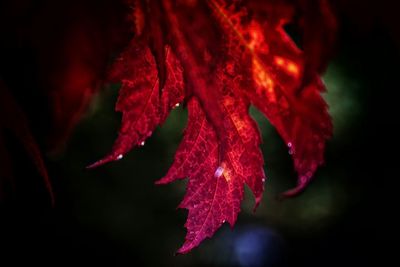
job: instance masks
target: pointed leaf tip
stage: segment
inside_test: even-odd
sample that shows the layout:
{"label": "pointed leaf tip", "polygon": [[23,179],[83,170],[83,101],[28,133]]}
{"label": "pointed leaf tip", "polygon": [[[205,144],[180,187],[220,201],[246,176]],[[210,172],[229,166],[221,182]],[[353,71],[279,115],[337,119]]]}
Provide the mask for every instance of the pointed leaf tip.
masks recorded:
{"label": "pointed leaf tip", "polygon": [[295,187],[284,192],[279,194],[277,197],[277,200],[281,201],[287,199],[287,198],[291,198],[297,196],[302,193],[303,193],[307,186],[307,185],[305,182],[304,184],[300,184]]}
{"label": "pointed leaf tip", "polygon": [[109,155],[109,156],[104,157],[104,158],[97,161],[87,166],[86,165],[86,169],[93,169],[108,163],[114,161],[116,161],[123,158],[119,158],[120,156]]}

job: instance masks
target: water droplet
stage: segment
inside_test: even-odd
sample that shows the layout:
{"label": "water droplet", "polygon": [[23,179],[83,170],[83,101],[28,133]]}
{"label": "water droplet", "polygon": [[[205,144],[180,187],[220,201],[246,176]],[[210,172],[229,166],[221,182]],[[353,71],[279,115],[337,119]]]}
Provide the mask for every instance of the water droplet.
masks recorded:
{"label": "water droplet", "polygon": [[177,103],[175,104],[175,108],[179,107],[180,105],[181,104]]}
{"label": "water droplet", "polygon": [[222,223],[225,223],[226,221],[227,220],[223,220]]}
{"label": "water droplet", "polygon": [[223,167],[219,166],[216,170],[214,174],[214,177],[218,178],[222,176],[224,169]]}
{"label": "water droplet", "polygon": [[294,150],[293,149],[289,149],[289,153],[288,151],[289,155],[290,155],[294,154]]}
{"label": "water droplet", "polygon": [[119,160],[121,160],[123,158],[123,154],[119,154],[116,159]]}
{"label": "water droplet", "polygon": [[144,146],[145,145],[145,141],[142,141],[140,144],[140,146]]}
{"label": "water droplet", "polygon": [[292,143],[290,142],[288,142],[287,145],[290,149],[292,147]]}
{"label": "water droplet", "polygon": [[265,178],[262,178],[262,179],[263,184],[266,180]]}

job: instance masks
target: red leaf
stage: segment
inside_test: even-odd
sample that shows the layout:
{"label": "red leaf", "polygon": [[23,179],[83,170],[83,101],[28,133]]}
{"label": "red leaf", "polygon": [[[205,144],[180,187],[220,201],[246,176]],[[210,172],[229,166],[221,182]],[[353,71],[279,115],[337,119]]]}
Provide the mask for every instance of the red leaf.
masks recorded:
{"label": "red leaf", "polygon": [[[299,177],[297,187],[284,193],[282,196],[292,196],[302,191],[309,182],[318,166],[323,163],[323,154],[326,140],[331,136],[332,126],[325,101],[320,97],[320,92],[326,89],[314,69],[307,70],[313,73],[313,79],[303,90],[297,90],[303,83],[301,74],[305,71],[305,60],[304,53],[299,49],[285,32],[283,28],[283,24],[276,21],[266,21],[262,26],[258,23],[253,21],[247,25],[233,24],[231,15],[218,4],[214,4],[214,8],[225,26],[226,33],[232,35],[232,40],[243,44],[250,53],[243,56],[237,46],[229,46],[229,52],[232,60],[230,64],[235,64],[235,68],[244,73],[244,77],[252,77],[249,79],[243,78],[240,90],[243,90],[253,104],[270,120],[284,140],[294,161],[294,165]],[[248,41],[244,37],[248,35]],[[270,41],[266,42],[268,36]]]}
{"label": "red leaf", "polygon": [[43,178],[47,189],[50,195],[52,205],[54,205],[54,196],[50,180],[39,148],[31,132],[26,118],[24,113],[14,99],[14,98],[5,85],[1,79],[0,82],[0,157],[5,167],[0,170],[0,174],[10,181],[12,178],[12,170],[10,166],[10,162],[7,150],[2,139],[2,130],[7,129],[15,135],[17,139],[21,142],[27,153],[35,165],[39,173]]}
{"label": "red leaf", "polygon": [[173,53],[169,48],[165,48],[166,59],[165,64],[168,72],[164,88],[160,91],[156,64],[153,56],[148,47],[136,43],[135,39],[128,50],[124,52],[113,68],[114,72],[111,75],[111,79],[122,79],[122,85],[119,98],[115,109],[123,113],[122,124],[118,137],[110,154],[103,159],[88,167],[95,167],[110,161],[121,159],[132,147],[144,144],[145,140],[150,136],[157,126],[163,122],[169,114],[170,110],[183,101],[183,84],[182,69],[178,61]]}
{"label": "red leaf", "polygon": [[[186,196],[179,207],[189,209],[189,214],[186,225],[188,232],[185,243],[177,252],[184,253],[189,251],[207,237],[211,237],[216,230],[227,220],[233,227],[240,209],[240,203],[243,197],[244,182],[250,186],[256,197],[256,205],[260,202],[263,189],[264,176],[262,156],[258,147],[260,140],[256,126],[247,113],[247,108],[233,97],[227,96],[222,99],[221,104],[223,106],[224,116],[229,135],[226,139],[228,143],[222,144],[218,141],[215,131],[206,118],[204,112],[196,99],[192,98],[188,105],[189,115],[189,123],[185,132],[184,138],[176,154],[174,163],[164,178],[156,183],[163,184],[182,178],[190,177]],[[225,146],[225,154],[220,156],[221,145]]]}
{"label": "red leaf", "polygon": [[[301,51],[282,28],[292,17],[296,8],[288,2],[271,2],[264,10],[268,16],[262,16],[253,10],[253,1],[246,10],[246,3],[231,1],[176,1],[162,0],[159,5],[150,0],[145,8],[140,1],[133,1],[133,19],[135,23],[136,35],[131,44],[111,70],[113,80],[123,80],[116,110],[123,112],[122,125],[118,138],[110,155],[96,163],[92,167],[117,159],[150,136],[156,126],[162,123],[175,103],[181,103],[185,97],[189,113],[188,124],[172,165],[167,174],[156,184],[164,184],[180,179],[189,178],[186,195],[179,207],[189,210],[188,219],[185,225],[188,231],[185,242],[178,252],[186,253],[210,236],[226,221],[233,227],[239,213],[245,183],[250,187],[256,197],[256,206],[260,203],[265,179],[262,154],[259,148],[261,141],[257,126],[248,113],[249,104],[253,104],[271,121],[287,144],[294,160],[294,166],[299,175],[298,186],[283,196],[290,196],[302,191],[309,182],[317,167],[322,164],[325,142],[331,135],[332,127],[326,104],[319,94],[325,89],[319,77],[321,62],[308,63],[307,50]],[[313,45],[324,44],[321,40],[314,38]],[[325,4],[316,8],[328,8]]]}

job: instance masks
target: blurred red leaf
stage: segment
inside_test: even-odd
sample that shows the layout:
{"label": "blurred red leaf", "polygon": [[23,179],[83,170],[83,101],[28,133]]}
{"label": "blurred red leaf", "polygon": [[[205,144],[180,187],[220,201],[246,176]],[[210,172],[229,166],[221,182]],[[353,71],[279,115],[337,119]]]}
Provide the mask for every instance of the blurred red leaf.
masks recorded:
{"label": "blurred red leaf", "polygon": [[[0,170],[0,177],[12,183],[13,169],[12,171],[11,162],[8,152],[5,145],[2,134],[3,130],[8,130],[19,140],[36,167],[40,175],[42,176],[50,196],[52,205],[54,205],[54,196],[50,180],[39,148],[30,130],[28,122],[24,113],[17,103],[14,98],[1,79],[0,81],[0,155],[0,159],[3,164]],[[0,186],[3,181],[0,178]]]}

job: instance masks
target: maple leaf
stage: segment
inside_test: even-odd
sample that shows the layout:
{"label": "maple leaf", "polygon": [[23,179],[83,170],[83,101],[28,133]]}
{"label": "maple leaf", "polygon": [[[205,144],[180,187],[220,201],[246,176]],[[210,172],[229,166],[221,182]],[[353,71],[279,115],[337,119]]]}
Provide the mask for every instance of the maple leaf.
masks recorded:
{"label": "maple leaf", "polygon": [[[233,227],[239,214],[245,183],[249,186],[255,197],[256,207],[261,201],[265,178],[263,167],[264,161],[260,149],[261,139],[257,125],[249,115],[248,110],[251,104],[260,110],[273,124],[288,146],[298,175],[298,186],[282,195],[292,196],[301,192],[310,181],[318,166],[322,164],[325,143],[332,133],[332,125],[325,102],[320,95],[325,88],[319,76],[326,61],[307,60],[308,48],[303,51],[298,48],[284,29],[285,24],[291,20],[296,8],[288,0],[265,6],[266,17],[254,8],[255,1],[164,1],[128,1],[132,8],[131,20],[134,25],[135,37],[111,69],[110,81],[121,81],[122,85],[116,109],[122,113],[122,125],[118,137],[110,154],[89,167],[95,167],[110,161],[117,160],[135,146],[141,145],[164,120],[175,105],[185,102],[189,113],[188,122],[183,139],[176,153],[174,161],[167,174],[156,184],[164,184],[180,179],[189,178],[187,192],[179,207],[188,209],[187,234],[183,245],[177,252],[186,253],[212,235],[226,221]],[[306,46],[318,44],[320,39],[305,40]],[[313,54],[313,58],[318,54],[330,54],[321,49]],[[328,2],[316,8],[328,10]],[[333,23],[328,23],[329,29],[333,31]]]}
{"label": "maple leaf", "polygon": [[122,123],[118,138],[115,143],[111,154],[99,161],[88,167],[95,167],[110,161],[119,159],[133,147],[143,144],[147,138],[151,135],[155,128],[165,120],[171,109],[180,104],[183,100],[184,95],[183,90],[183,83],[182,68],[173,53],[169,48],[165,47],[165,65],[167,66],[168,76],[162,91],[160,93],[160,82],[157,71],[156,63],[154,58],[148,47],[138,44],[134,40],[133,44],[121,56],[120,60],[117,61],[113,68],[115,70],[111,75],[110,79],[122,79],[122,86],[115,110],[123,112]]}

